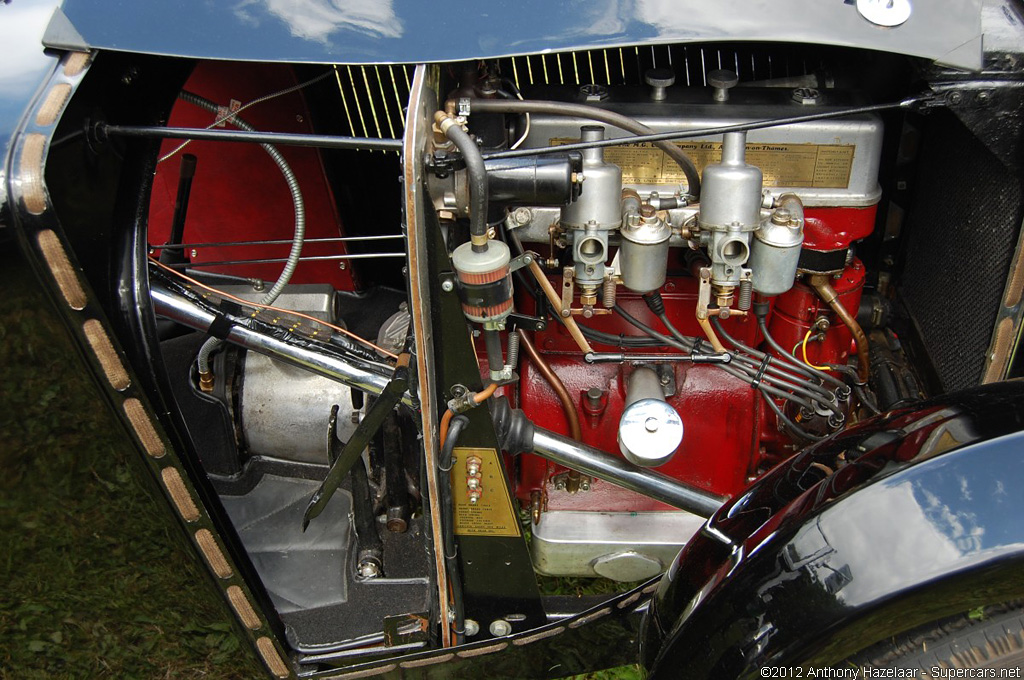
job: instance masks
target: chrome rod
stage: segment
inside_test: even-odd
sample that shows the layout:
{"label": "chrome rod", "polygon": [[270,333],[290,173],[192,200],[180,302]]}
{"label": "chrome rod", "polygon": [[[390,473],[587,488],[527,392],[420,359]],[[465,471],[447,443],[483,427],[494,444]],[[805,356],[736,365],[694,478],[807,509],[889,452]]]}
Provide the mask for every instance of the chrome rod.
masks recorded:
{"label": "chrome rod", "polygon": [[709,517],[725,502],[726,498],[682,483],[652,470],[634,465],[625,459],[535,426],[533,437],[533,452],[543,458],[594,477],[636,492],[705,518]]}
{"label": "chrome rod", "polygon": [[[329,354],[321,353],[305,347],[297,346],[237,324],[231,324],[226,340],[231,343],[342,383],[371,394],[380,394],[388,382],[388,376],[372,372]],[[157,282],[153,282],[150,290],[156,314],[196,330],[207,332],[216,318],[215,314],[188,299],[169,290]],[[416,405],[412,394],[406,393],[401,401],[410,406]]]}
{"label": "chrome rod", "polygon": [[[287,262],[287,258],[263,258],[259,259],[229,260],[206,262],[190,262],[167,265],[175,269],[218,266],[230,266],[252,264],[262,264]],[[392,253],[365,253],[336,255],[306,256],[299,258],[301,262],[385,258],[405,258],[405,252],[394,252]]]}
{"label": "chrome rod", "polygon": [[401,151],[403,140],[395,139],[273,132],[253,132],[241,130],[185,128],[154,126],[122,126],[99,123],[94,127],[100,137],[119,136],[149,138],[167,138],[209,141],[253,143],[335,149],[387,150]]}
{"label": "chrome rod", "polygon": [[[293,239],[279,239],[275,240],[240,241],[228,242],[216,242],[151,245],[147,246],[151,251],[193,248],[274,245],[289,245],[293,244]],[[308,238],[304,239],[304,244],[321,243],[341,243],[365,241],[392,240],[404,239],[405,235],[399,234],[384,234],[386,235],[368,236],[338,237]]]}

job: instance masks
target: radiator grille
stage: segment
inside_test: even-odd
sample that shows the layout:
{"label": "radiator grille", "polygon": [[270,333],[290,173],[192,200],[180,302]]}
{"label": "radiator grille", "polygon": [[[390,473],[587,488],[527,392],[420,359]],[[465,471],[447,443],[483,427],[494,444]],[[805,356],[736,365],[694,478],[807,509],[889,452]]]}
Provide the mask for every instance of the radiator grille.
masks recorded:
{"label": "radiator grille", "polygon": [[903,297],[921,332],[923,341],[945,390],[963,389],[979,383],[1021,222],[1022,191],[1020,178],[1009,172],[951,113],[941,112],[928,116],[916,187],[916,200],[908,213],[908,239],[902,289]]}
{"label": "radiator grille", "polygon": [[801,76],[829,71],[830,50],[796,45],[763,46],[742,46],[723,44],[698,46],[686,45],[669,45],[615,48],[515,57],[501,60],[502,73],[513,80],[517,86],[570,84],[629,85],[643,85],[643,74],[650,68],[670,68],[675,72],[677,85],[707,86],[707,73],[718,68],[736,71],[741,82],[760,81]]}
{"label": "radiator grille", "polygon": [[409,65],[356,66],[340,65],[334,68],[334,76],[342,102],[344,120],[342,134],[361,137],[378,138],[400,138],[404,135],[405,123],[404,109],[408,102],[413,66]]}

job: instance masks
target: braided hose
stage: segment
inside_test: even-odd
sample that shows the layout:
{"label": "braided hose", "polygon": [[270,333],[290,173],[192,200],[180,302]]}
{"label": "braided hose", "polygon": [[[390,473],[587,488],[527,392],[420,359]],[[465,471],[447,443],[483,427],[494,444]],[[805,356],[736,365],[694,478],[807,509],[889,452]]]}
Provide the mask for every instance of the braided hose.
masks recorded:
{"label": "braided hose", "polygon": [[[283,270],[275,283],[259,302],[264,305],[272,304],[288,284],[299,263],[305,235],[305,211],[304,202],[297,178],[282,154],[272,145],[264,143],[260,145],[276,164],[284,177],[292,198],[295,216],[294,220],[295,226],[291,249]],[[210,373],[209,358],[222,342],[216,338],[209,338],[200,349],[197,358],[197,366],[201,376]],[[191,92],[182,91],[178,97],[184,101],[217,114],[220,110],[219,106],[213,102]],[[241,129],[251,132],[257,131],[249,124],[236,116],[228,120]]]}

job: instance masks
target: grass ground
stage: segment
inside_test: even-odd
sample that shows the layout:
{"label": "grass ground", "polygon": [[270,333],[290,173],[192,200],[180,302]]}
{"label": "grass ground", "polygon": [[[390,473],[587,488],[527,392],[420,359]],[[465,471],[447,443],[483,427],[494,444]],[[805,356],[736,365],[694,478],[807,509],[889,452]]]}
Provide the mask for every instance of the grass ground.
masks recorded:
{"label": "grass ground", "polygon": [[[225,607],[207,585],[202,568],[184,548],[176,526],[166,524],[164,510],[149,494],[142,470],[121,428],[99,403],[100,396],[28,266],[14,253],[15,245],[0,243],[0,584],[0,679],[109,677],[130,678],[262,678],[262,667],[234,634]],[[565,594],[594,592],[594,582],[545,580],[542,590]],[[579,677],[604,680],[639,678],[639,670],[631,666]]]}
{"label": "grass ground", "polygon": [[100,397],[28,266],[12,254],[13,244],[1,244],[0,261],[0,523],[0,678],[78,678],[104,675],[128,678],[255,678],[262,671],[247,649],[241,649],[222,604],[208,589],[202,569],[182,547],[176,527],[167,525],[155,500],[149,496],[130,447],[119,425],[99,404]]}

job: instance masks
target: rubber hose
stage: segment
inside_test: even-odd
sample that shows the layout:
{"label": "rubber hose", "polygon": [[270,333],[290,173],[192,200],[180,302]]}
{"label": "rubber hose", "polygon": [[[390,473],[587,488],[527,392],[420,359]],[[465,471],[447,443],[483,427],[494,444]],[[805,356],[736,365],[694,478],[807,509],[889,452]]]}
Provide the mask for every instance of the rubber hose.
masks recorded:
{"label": "rubber hose", "polygon": [[460,125],[453,123],[446,126],[445,136],[454,143],[462,155],[466,166],[470,192],[470,230],[474,251],[481,252],[486,251],[488,202],[488,187],[486,170],[480,150],[476,143]]}
{"label": "rubber hose", "polygon": [[438,463],[442,473],[441,486],[441,506],[445,563],[448,573],[455,619],[454,624],[457,642],[461,643],[464,638],[464,605],[461,579],[454,534],[454,515],[451,484],[448,473],[453,465],[453,451],[462,431],[469,423],[468,417],[460,414],[451,420],[448,430],[448,436],[441,450]]}

